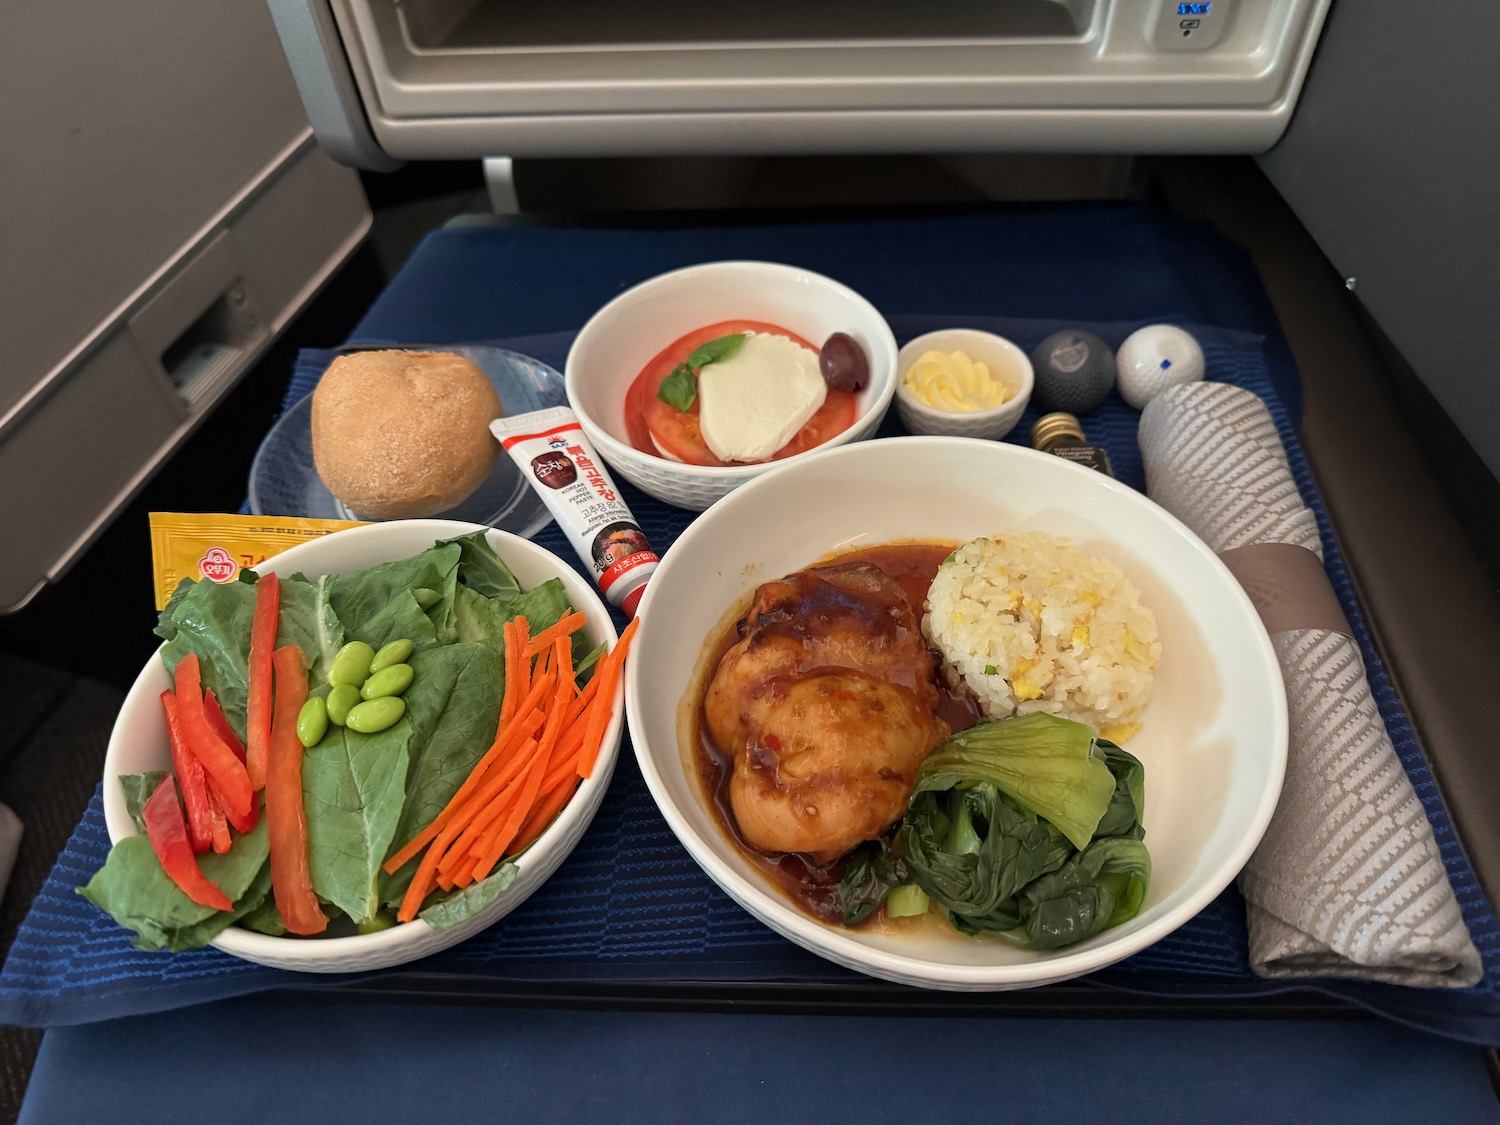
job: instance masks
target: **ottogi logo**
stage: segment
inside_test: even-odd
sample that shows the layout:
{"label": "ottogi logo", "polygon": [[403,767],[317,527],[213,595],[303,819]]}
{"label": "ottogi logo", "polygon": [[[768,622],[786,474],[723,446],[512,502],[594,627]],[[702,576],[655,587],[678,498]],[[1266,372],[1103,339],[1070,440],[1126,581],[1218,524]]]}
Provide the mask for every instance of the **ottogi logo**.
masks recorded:
{"label": "ottogi logo", "polygon": [[198,563],[199,569],[203,576],[216,583],[223,584],[234,580],[238,570],[237,562],[222,548],[214,547],[208,550]]}

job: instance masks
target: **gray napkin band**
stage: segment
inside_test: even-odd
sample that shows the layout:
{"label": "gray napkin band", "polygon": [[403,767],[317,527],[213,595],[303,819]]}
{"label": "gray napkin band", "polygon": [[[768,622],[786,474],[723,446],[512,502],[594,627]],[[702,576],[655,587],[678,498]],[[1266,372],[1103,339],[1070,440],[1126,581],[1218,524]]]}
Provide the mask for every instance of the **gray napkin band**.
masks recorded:
{"label": "gray napkin band", "polygon": [[1327,630],[1352,637],[1352,631],[1319,557],[1304,546],[1287,543],[1255,543],[1221,552],[1219,556],[1251,599],[1268,633],[1272,635],[1292,630],[1307,629]]}

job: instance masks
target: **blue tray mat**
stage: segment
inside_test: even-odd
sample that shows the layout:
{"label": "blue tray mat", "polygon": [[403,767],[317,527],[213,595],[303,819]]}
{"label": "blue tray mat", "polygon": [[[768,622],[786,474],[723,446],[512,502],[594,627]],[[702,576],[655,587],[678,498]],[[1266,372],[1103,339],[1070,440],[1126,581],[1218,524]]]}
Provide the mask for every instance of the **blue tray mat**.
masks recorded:
{"label": "blue tray mat", "polygon": [[[762,926],[714,886],[673,837],[645,788],[627,739],[610,791],[583,842],[547,884],[499,925],[462,945],[396,972],[455,975],[496,982],[833,982],[857,980],[855,975],[793,945]],[[72,891],[102,865],[108,842],[97,794],[18,934],[0,978],[0,1020],[34,1026],[74,1024],[167,1009],[268,989],[365,978],[309,978],[250,965],[210,949],[170,956],[136,951],[127,933]],[[1446,867],[1487,970],[1483,982],[1468,990],[1436,992],[1344,981],[1319,982],[1315,988],[1406,1023],[1477,1042],[1500,1042],[1500,927],[1464,855],[1402,706],[1375,650],[1287,408],[1275,388],[1295,382],[1295,374],[1252,334],[1187,323],[1203,344],[1210,377],[1251,389],[1265,398],[1281,431],[1299,486],[1321,523],[1331,580],[1358,637],[1383,718],[1434,829]],[[1260,980],[1248,969],[1243,901],[1232,887],[1193,920],[1148,949],[1088,979],[1101,985],[1161,995],[1246,997],[1290,990],[1288,985]],[[1135,435],[1139,415],[1114,396],[1082,421],[1091,437],[1107,447],[1120,480],[1140,488],[1145,481]],[[959,323],[998,331],[1029,349],[1063,322],[965,317],[908,316],[890,318],[899,338]],[[693,517],[622,484],[623,493],[658,551],[668,549]],[[572,332],[492,341],[562,367]],[[300,354],[284,404],[309,394],[334,352],[310,351]],[[549,524],[534,539],[563,558],[576,561],[559,528]],[[1115,346],[1137,323],[1086,324]],[[1032,406],[1009,440],[1023,442],[1039,410]],[[903,432],[893,410],[880,436]]]}

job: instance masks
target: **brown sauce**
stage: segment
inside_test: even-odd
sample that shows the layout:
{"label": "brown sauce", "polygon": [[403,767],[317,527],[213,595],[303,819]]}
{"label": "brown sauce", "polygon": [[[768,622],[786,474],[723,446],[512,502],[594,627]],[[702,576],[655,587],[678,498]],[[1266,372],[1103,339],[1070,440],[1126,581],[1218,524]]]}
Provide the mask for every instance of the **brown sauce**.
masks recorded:
{"label": "brown sauce", "polygon": [[[839,887],[847,856],[820,865],[800,854],[767,854],[748,845],[740,835],[730,805],[729,788],[734,756],[714,744],[708,733],[700,695],[695,722],[697,763],[704,792],[711,796],[720,823],[737,848],[770,878],[789,898],[821,921],[842,924],[842,903]],[[859,562],[874,564],[899,583],[919,620],[928,588],[942,561],[958,546],[956,542],[924,541],[871,546],[826,557],[813,565]],[[955,731],[967,729],[979,719],[978,709],[970,698],[952,693],[940,679],[936,683],[939,701],[936,712]],[[710,649],[709,674],[704,677],[702,687],[704,693],[724,653],[740,639],[733,621]]]}

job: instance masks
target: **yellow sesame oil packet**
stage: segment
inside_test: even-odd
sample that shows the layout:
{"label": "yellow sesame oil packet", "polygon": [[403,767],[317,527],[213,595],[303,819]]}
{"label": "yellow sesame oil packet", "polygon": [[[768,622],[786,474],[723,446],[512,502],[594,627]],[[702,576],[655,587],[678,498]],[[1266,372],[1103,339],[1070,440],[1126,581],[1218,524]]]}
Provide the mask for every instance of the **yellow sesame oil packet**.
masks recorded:
{"label": "yellow sesame oil packet", "polygon": [[228,514],[149,513],[157,609],[164,608],[182,578],[205,579],[221,584],[235,581],[243,569],[252,568],[292,546],[343,529],[362,526],[361,522],[292,517],[249,516]]}

